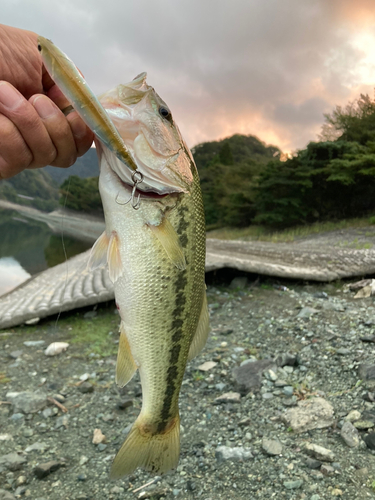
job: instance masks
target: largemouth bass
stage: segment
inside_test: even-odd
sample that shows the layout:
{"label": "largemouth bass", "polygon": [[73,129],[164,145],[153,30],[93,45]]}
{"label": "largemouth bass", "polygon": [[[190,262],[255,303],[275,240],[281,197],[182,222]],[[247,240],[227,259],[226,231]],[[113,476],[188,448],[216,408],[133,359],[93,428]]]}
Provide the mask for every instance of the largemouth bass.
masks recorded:
{"label": "largemouth bass", "polygon": [[[96,141],[100,164],[99,186],[105,214],[106,230],[94,245],[89,264],[93,266],[107,258],[110,277],[114,284],[116,302],[121,318],[119,347],[116,370],[116,382],[121,387],[128,384],[138,368],[142,386],[142,409],[112,465],[111,478],[118,478],[131,473],[139,466],[158,475],[178,466],[180,446],[180,423],[178,402],[181,385],[187,361],[201,351],[208,336],[208,314],[204,278],[205,250],[205,230],[203,206],[198,174],[193,158],[183,139],[167,105],[146,82],[146,74],[142,73],[130,83],[121,85],[102,95],[99,99],[124,142],[126,150],[142,176],[142,183],[135,183],[128,165],[119,160],[119,155],[108,147],[108,137]],[[136,211],[128,202],[135,190],[140,200]],[[60,89],[69,97],[63,86],[72,87],[68,79],[64,77],[59,82]],[[51,69],[51,78],[56,78]]]}

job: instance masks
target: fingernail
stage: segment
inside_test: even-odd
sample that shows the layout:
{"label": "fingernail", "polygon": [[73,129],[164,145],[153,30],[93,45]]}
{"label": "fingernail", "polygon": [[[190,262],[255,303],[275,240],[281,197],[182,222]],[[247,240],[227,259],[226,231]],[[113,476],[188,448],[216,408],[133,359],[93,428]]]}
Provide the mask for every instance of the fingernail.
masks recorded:
{"label": "fingernail", "polygon": [[70,126],[72,130],[74,136],[79,139],[83,137],[87,134],[87,126],[79,116],[76,116],[75,118],[70,121]]}
{"label": "fingernail", "polygon": [[11,85],[3,81],[0,85],[0,101],[3,105],[9,109],[13,109],[17,107],[23,98],[21,94]]}
{"label": "fingernail", "polygon": [[44,119],[48,118],[58,113],[59,111],[57,107],[54,104],[48,97],[44,96],[39,96],[33,101],[33,105],[41,118]]}

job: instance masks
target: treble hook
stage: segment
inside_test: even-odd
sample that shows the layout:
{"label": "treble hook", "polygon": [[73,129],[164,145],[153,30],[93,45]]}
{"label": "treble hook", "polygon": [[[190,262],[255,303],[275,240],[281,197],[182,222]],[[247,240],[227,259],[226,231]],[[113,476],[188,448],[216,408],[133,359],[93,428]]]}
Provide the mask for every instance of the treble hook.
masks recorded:
{"label": "treble hook", "polygon": [[129,200],[124,203],[120,203],[118,200],[119,192],[116,197],[115,202],[120,205],[125,205],[131,202],[132,208],[136,210],[138,210],[140,206],[140,193],[138,196],[136,200],[135,199],[135,195],[137,188],[138,185],[142,183],[144,178],[142,173],[137,170],[133,172],[131,177],[133,182],[133,186],[131,195],[129,199]]}

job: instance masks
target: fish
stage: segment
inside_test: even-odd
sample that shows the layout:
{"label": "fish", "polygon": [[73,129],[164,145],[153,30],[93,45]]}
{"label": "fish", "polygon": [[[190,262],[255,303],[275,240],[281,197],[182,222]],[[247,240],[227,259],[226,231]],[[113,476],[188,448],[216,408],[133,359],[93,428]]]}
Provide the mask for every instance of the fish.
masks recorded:
{"label": "fish", "polygon": [[[124,387],[138,370],[142,387],[142,405],[141,410],[112,464],[110,478],[117,479],[132,473],[139,467],[154,474],[164,474],[178,465],[180,451],[180,436],[179,395],[187,363],[203,349],[209,333],[209,316],[207,304],[205,280],[205,218],[198,172],[192,155],[183,139],[169,107],[146,81],[147,73],[141,73],[132,81],[102,94],[98,99],[123,141],[140,177],[134,180],[134,172],[113,147],[109,129],[105,129],[104,140],[97,136],[95,140],[100,164],[99,188],[105,215],[105,230],[93,246],[88,265],[94,267],[107,260],[109,275],[114,285],[115,298],[120,317],[120,332],[115,379],[118,386]],[[67,86],[72,96],[71,103],[78,110],[84,99],[76,96],[69,70],[66,76],[61,76],[58,85],[68,98]],[[136,208],[129,202],[134,194],[139,202]],[[93,131],[100,121],[93,113],[90,119],[94,121]],[[54,73],[51,69],[51,76],[56,82]]]}

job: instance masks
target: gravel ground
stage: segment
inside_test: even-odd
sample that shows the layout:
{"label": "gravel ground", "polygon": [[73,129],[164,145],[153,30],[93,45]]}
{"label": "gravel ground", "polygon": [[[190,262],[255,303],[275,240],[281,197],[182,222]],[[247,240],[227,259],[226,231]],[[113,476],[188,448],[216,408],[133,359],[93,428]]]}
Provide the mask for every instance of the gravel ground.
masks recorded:
{"label": "gravel ground", "polygon": [[[329,498],[360,499],[375,498],[375,385],[375,306],[373,297],[355,300],[353,291],[345,293],[344,283],[314,284],[256,281],[250,276],[237,278],[231,283],[223,271],[208,285],[208,299],[211,316],[211,334],[205,349],[187,368],[180,398],[181,424],[181,458],[177,470],[157,479],[140,470],[123,480],[112,482],[107,479],[110,465],[141,405],[140,379],[134,379],[121,391],[114,384],[118,318],[113,303],[64,315],[58,320],[42,321],[35,326],[15,328],[0,334],[0,500],[29,497],[34,500],[90,500],[147,498],[186,499],[299,499],[316,500]],[[93,330],[105,322],[105,350],[91,341],[74,341],[73,333],[81,323]],[[54,357],[45,356],[44,349],[54,341],[69,342],[69,349]],[[24,345],[31,341],[44,341],[43,345]],[[92,443],[95,428],[96,432],[98,444]]]}

